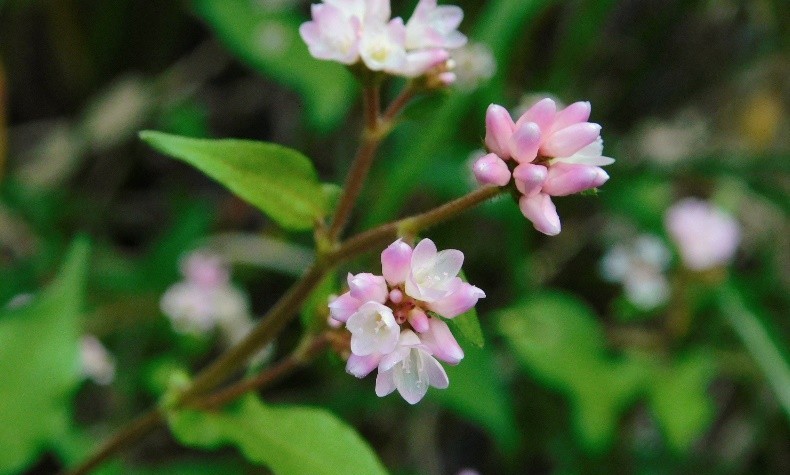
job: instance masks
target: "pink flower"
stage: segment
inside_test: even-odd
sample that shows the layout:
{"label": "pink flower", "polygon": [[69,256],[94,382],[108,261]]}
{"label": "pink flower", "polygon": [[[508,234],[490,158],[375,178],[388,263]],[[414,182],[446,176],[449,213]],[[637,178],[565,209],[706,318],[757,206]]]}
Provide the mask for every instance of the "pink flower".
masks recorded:
{"label": "pink flower", "polygon": [[[335,61],[349,65],[356,64],[361,60],[369,70],[410,77],[420,76],[448,61],[449,57],[448,49],[462,46],[467,38],[456,30],[463,17],[462,9],[452,6],[437,6],[435,0],[421,0],[407,25],[401,18],[391,18],[390,0],[326,0],[322,3],[312,6],[312,20],[301,25],[300,34],[307,45],[311,55],[318,59]],[[440,81],[451,82],[446,72]]]}
{"label": "pink flower", "polygon": [[677,203],[668,210],[665,215],[665,225],[670,235],[678,247],[682,260],[687,267],[694,270],[704,270],[726,264],[732,259],[741,239],[741,230],[737,221],[729,214],[713,206],[709,203],[695,198],[688,198]]}
{"label": "pink flower", "polygon": [[[573,194],[600,186],[608,180],[608,174],[600,167],[615,162],[610,158],[602,156],[603,142],[600,136],[601,127],[597,124],[588,122],[590,111],[590,102],[578,102],[558,111],[553,100],[546,98],[536,103],[514,122],[507,110],[493,103],[486,113],[486,133],[485,142],[490,154],[478,160],[474,167],[476,178],[480,184],[503,186],[509,182],[509,176],[505,180],[504,169],[511,170],[517,190],[523,195],[519,202],[520,209],[526,218],[533,222],[537,230],[549,235],[557,235],[561,229],[560,221],[550,197]],[[510,168],[507,161],[512,159],[514,163]]]}
{"label": "pink flower", "polygon": [[406,45],[409,49],[442,48],[454,49],[463,46],[467,41],[466,37],[457,30],[463,18],[463,11],[458,6],[437,6],[437,0],[420,0],[406,26],[407,34]]}
{"label": "pink flower", "polygon": [[399,239],[386,248],[381,254],[383,276],[365,273],[347,276],[349,291],[330,300],[330,319],[346,326],[351,333],[350,350],[352,350],[345,371],[361,379],[378,367],[376,391],[381,397],[397,389],[409,403],[414,404],[423,397],[430,385],[441,389],[448,386],[447,376],[436,358],[451,364],[458,364],[465,355],[447,325],[440,317],[453,318],[471,309],[486,294],[480,289],[458,278],[464,257],[462,252],[453,249],[440,251],[430,239],[422,239],[414,249]]}

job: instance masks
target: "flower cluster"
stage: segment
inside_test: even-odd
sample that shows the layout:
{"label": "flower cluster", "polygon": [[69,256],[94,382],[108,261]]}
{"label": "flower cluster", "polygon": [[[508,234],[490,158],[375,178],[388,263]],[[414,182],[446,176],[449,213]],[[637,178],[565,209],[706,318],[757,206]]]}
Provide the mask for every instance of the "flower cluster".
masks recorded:
{"label": "flower cluster", "polygon": [[382,397],[397,389],[407,402],[414,404],[422,399],[430,386],[442,389],[447,387],[449,382],[445,371],[437,359],[452,364],[458,364],[464,355],[447,324],[435,315],[451,319],[469,310],[485,295],[483,291],[458,277],[465,255],[460,251],[451,249],[439,252],[431,240],[423,239],[413,248],[400,239],[381,252],[382,276],[366,273],[348,276],[349,291],[331,301],[329,305],[331,318],[346,325],[351,334],[351,353],[346,368],[349,373],[359,378],[365,377],[377,367],[376,394]]}
{"label": "flower cluster", "polygon": [[322,3],[312,5],[312,20],[301,25],[300,34],[307,45],[312,56],[319,59],[335,61],[349,65],[356,64],[361,60],[369,70],[411,77],[421,76],[429,70],[446,62],[449,57],[448,49],[458,48],[466,43],[466,37],[456,30],[463,18],[463,11],[458,6],[438,6],[436,0],[420,0],[412,16],[405,24],[400,17],[391,19],[390,0],[326,0]]}
{"label": "flower cluster", "polygon": [[687,198],[677,203],[668,210],[665,215],[665,224],[668,232],[677,245],[683,262],[689,269],[703,271],[722,265],[726,265],[733,257],[741,240],[741,230],[737,221],[730,215],[707,202],[693,198]]}
{"label": "flower cluster", "polygon": [[557,235],[561,229],[560,220],[550,196],[564,196],[595,188],[606,182],[610,176],[600,167],[614,163],[613,159],[602,156],[603,142],[600,136],[601,125],[588,122],[591,110],[590,102],[576,102],[559,111],[553,99],[546,98],[536,103],[514,122],[507,109],[493,103],[487,110],[485,143],[489,153],[474,163],[474,172],[479,184],[508,185],[512,176],[520,193],[519,206],[524,216],[532,222],[537,230],[548,235]]}

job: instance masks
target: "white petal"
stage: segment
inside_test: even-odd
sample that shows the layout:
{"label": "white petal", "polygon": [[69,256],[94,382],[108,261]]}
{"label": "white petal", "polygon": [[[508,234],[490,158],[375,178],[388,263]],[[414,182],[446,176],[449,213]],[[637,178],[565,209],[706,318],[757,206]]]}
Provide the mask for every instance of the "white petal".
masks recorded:
{"label": "white petal", "polygon": [[410,404],[415,404],[423,398],[427,391],[429,384],[429,380],[428,373],[425,366],[425,360],[421,355],[425,352],[414,347],[398,367],[397,365],[393,370],[393,377],[396,387],[403,398]]}
{"label": "white petal", "polygon": [[446,389],[449,385],[449,380],[445,370],[441,364],[432,356],[424,352],[423,353],[424,365],[427,373],[430,385],[439,389]]}
{"label": "white petal", "polygon": [[377,396],[382,397],[387,395],[393,392],[396,388],[395,383],[393,377],[392,371],[379,371],[377,376],[376,381],[375,391]]}

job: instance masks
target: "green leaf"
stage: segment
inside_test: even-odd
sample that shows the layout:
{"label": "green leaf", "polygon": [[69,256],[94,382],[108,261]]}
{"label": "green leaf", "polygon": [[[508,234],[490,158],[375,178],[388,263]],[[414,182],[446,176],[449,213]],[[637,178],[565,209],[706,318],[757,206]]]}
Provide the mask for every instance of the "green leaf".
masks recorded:
{"label": "green leaf", "polygon": [[220,413],[183,410],[175,411],[169,415],[169,424],[174,435],[182,444],[192,447],[208,449],[216,449],[226,445],[235,445],[249,461],[266,465],[277,475],[374,475],[387,473],[372,450],[356,431],[329,412],[318,408],[291,406],[266,406],[254,396],[245,398],[231,408]]}
{"label": "green leaf", "polygon": [[636,400],[644,386],[645,373],[640,365],[633,361],[613,359],[607,354],[603,332],[590,308],[571,295],[557,292],[547,292],[532,297],[516,307],[501,311],[498,318],[498,328],[524,369],[543,384],[564,394],[570,401],[574,428],[590,451],[600,452],[612,443],[622,411]]}
{"label": "green leaf", "polygon": [[213,140],[182,137],[151,131],[143,131],[139,136],[158,151],[189,163],[225,186],[236,195],[262,210],[285,228],[296,230],[310,229],[316,220],[325,214],[327,207],[326,194],[309,159],[297,151],[275,144],[233,139]]}
{"label": "green leaf", "polygon": [[707,389],[715,374],[715,364],[709,355],[701,353],[680,361],[670,367],[656,368],[649,380],[649,404],[670,447],[677,451],[683,452],[689,450],[693,442],[708,428],[714,413],[713,403],[707,393]]}
{"label": "green leaf", "polygon": [[329,61],[321,61],[312,57],[298,32],[299,25],[306,19],[292,11],[267,11],[262,2],[246,0],[196,0],[194,4],[197,12],[214,30],[228,48],[250,66],[281,83],[296,90],[305,101],[307,118],[312,126],[322,131],[327,131],[336,127],[344,117],[357,96],[356,80],[341,64]]}
{"label": "green leaf", "polygon": [[467,340],[477,346],[482,348],[485,344],[485,340],[476,309],[473,307],[468,311],[450,320],[447,320],[450,325],[454,328]]}
{"label": "green leaf", "polygon": [[0,310],[0,373],[2,379],[0,393],[0,473],[16,472],[34,461],[45,448],[53,446],[51,441],[67,433],[71,414],[71,399],[81,378],[79,358],[80,318],[88,254],[88,243],[81,239],[73,244],[57,277],[46,289],[29,304],[21,308]]}
{"label": "green leaf", "polygon": [[449,409],[484,428],[505,452],[512,453],[518,448],[521,435],[515,422],[517,420],[513,400],[492,353],[488,348],[479,348],[470,346],[464,349],[465,353],[464,359],[457,365],[444,365],[451,385],[445,390],[429,392],[430,397]]}

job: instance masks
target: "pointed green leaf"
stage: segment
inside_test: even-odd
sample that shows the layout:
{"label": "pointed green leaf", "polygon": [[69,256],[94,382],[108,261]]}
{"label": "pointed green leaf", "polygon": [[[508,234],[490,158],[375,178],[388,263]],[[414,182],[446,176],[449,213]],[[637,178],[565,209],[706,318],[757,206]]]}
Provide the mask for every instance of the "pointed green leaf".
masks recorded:
{"label": "pointed green leaf", "polygon": [[199,15],[206,20],[226,46],[250,66],[279,82],[296,90],[302,97],[306,106],[306,114],[310,124],[319,130],[326,131],[336,127],[344,117],[356,98],[356,82],[351,74],[341,65],[334,62],[317,60],[310,55],[306,45],[299,35],[298,28],[307,19],[285,7],[266,7],[265,3],[249,0],[197,0],[193,3]]}
{"label": "pointed green leaf", "polygon": [[267,406],[254,397],[250,395],[231,408],[219,413],[184,410],[175,411],[169,415],[169,424],[174,435],[183,445],[207,449],[214,449],[227,445],[235,445],[248,460],[268,466],[276,475],[374,475],[387,473],[372,450],[356,431],[329,412],[319,408],[291,406]]}
{"label": "pointed green leaf", "polygon": [[230,139],[214,140],[189,138],[151,131],[145,131],[140,134],[141,138],[158,151],[191,164],[226,187],[235,194],[263,211],[285,228],[297,230],[311,229],[316,219],[326,214],[327,199],[311,161],[299,152],[276,144],[252,141]]}
{"label": "pointed green leaf", "polygon": [[80,328],[79,324],[89,245],[82,239],[73,244],[58,275],[45,291],[28,304],[20,308],[0,310],[0,374],[2,378],[0,391],[0,473],[16,472],[34,461],[45,448],[52,446],[52,440],[67,433],[70,419],[71,398],[80,380],[79,351]]}
{"label": "pointed green leaf", "polygon": [[486,344],[476,309],[473,307],[472,309],[447,321],[454,328],[467,340],[473,344],[482,348]]}

